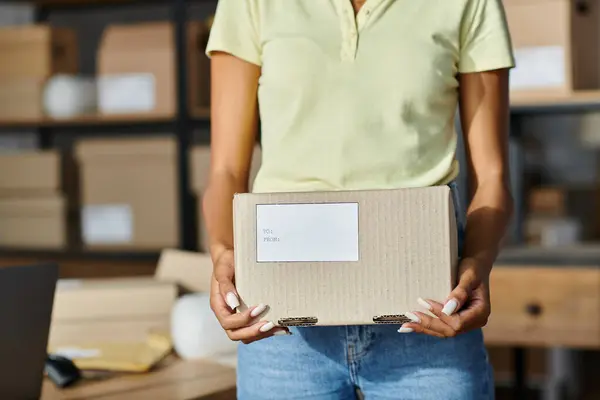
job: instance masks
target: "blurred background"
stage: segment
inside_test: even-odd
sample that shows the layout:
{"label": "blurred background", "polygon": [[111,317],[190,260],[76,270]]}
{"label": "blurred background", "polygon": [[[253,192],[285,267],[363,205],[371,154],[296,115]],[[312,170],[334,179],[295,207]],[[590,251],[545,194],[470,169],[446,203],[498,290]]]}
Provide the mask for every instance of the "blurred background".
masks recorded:
{"label": "blurred background", "polygon": [[[9,266],[53,260],[61,269],[49,345],[53,351],[71,356],[82,369],[111,371],[108,378],[69,392],[45,385],[44,398],[87,398],[109,392],[126,394],[165,399],[235,398],[235,348],[223,342],[216,326],[200,318],[192,324],[188,313],[208,309],[206,294],[211,265],[206,252],[206,237],[199,210],[209,159],[209,66],[204,50],[217,0],[54,0],[26,1],[0,1],[0,265]],[[504,0],[518,66],[511,74],[510,163],[516,214],[492,278],[492,317],[484,332],[496,373],[496,388],[499,399],[600,399],[600,161],[600,3],[596,0]],[[99,363],[96,349],[132,343],[160,351],[144,362],[124,353]],[[196,337],[182,337],[173,331],[184,321]],[[156,339],[156,332],[170,332],[174,336],[166,342]],[[258,145],[253,160],[253,175],[261,164]],[[119,381],[121,374],[135,372],[136,380]],[[459,157],[464,160],[464,151],[460,142]]]}

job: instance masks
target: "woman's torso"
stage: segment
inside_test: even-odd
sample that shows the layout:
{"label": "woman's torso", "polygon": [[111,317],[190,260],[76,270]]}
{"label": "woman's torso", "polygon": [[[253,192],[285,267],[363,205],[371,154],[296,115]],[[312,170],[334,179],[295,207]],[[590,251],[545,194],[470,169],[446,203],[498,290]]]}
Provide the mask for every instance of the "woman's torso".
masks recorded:
{"label": "woman's torso", "polygon": [[485,4],[487,0],[368,0],[356,16],[350,0],[249,0],[248,11],[251,17],[262,69],[258,92],[261,122],[262,166],[252,188],[257,192],[388,188],[425,186],[445,183],[456,177],[458,169],[455,159],[456,137],[454,124],[458,95],[458,74],[464,61],[461,57],[469,27],[465,18],[475,14],[472,3]]}

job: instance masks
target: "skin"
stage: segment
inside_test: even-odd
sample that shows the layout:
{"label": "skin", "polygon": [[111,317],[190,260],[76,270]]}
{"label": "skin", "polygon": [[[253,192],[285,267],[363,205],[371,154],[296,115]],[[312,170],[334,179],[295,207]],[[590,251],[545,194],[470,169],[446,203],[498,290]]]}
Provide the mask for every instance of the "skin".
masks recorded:
{"label": "skin", "polygon": [[509,108],[508,93],[508,69],[459,75],[461,120],[466,143],[471,202],[467,214],[467,228],[465,242],[464,257],[459,267],[459,283],[446,302],[453,300],[457,302],[456,312],[448,315],[442,312],[444,305],[428,299],[430,310],[437,318],[419,312],[415,313],[420,321],[402,326],[416,332],[441,337],[453,337],[460,333],[485,326],[491,312],[489,288],[489,277],[512,212],[512,200],[509,187],[509,174],[507,156]]}
{"label": "skin", "polygon": [[[490,313],[489,276],[512,211],[512,200],[509,193],[507,156],[508,92],[508,70],[459,75],[461,120],[466,141],[471,202],[467,214],[467,229],[465,241],[464,257],[459,267],[459,283],[445,302],[457,301],[456,313],[442,314],[443,304],[428,300],[429,309],[437,318],[418,312],[414,313],[418,321],[403,325],[404,330],[440,337],[450,337],[486,325]],[[224,53],[217,53],[212,55],[211,144],[211,162],[208,185],[203,198],[204,215],[211,240],[210,251],[214,266],[211,294],[211,308],[231,340],[249,343],[289,330],[277,327],[265,332],[259,330],[269,322],[258,322],[260,316],[254,317],[250,314],[259,304],[237,314],[227,303],[227,294],[238,296],[234,284],[233,233],[232,199],[235,193],[247,192],[250,163],[258,131],[258,112],[257,95],[260,67]],[[352,2],[356,13],[364,3],[364,0]]]}

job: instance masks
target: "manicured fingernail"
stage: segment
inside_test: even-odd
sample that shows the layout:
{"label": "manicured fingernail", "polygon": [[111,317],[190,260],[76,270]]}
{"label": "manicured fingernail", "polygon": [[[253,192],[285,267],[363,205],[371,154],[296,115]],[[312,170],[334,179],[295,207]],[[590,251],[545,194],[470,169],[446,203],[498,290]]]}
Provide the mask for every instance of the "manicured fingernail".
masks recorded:
{"label": "manicured fingernail", "polygon": [[267,308],[267,306],[266,305],[261,303],[252,310],[250,314],[251,317],[256,317],[262,314]]}
{"label": "manicured fingernail", "polygon": [[458,307],[458,301],[454,299],[450,299],[444,306],[442,310],[442,313],[448,316],[452,315],[457,309]]}
{"label": "manicured fingernail", "polygon": [[410,333],[415,331],[412,328],[408,327],[406,327],[402,326],[398,331],[400,333]]}
{"label": "manicured fingernail", "polygon": [[420,297],[417,301],[420,305],[430,311],[432,310],[432,307],[428,302],[421,298]]}
{"label": "manicured fingernail", "polygon": [[273,333],[274,336],[285,336],[292,335],[292,333],[284,330],[280,330]]}
{"label": "manicured fingernail", "polygon": [[411,312],[406,312],[405,315],[408,318],[413,322],[416,323],[420,323],[421,321],[419,317],[415,314]]}
{"label": "manicured fingernail", "polygon": [[265,333],[269,331],[275,327],[274,323],[273,322],[269,322],[259,328],[259,331],[263,333]]}
{"label": "manicured fingernail", "polygon": [[240,303],[235,293],[231,292],[228,292],[226,296],[226,302],[231,309],[234,310],[238,307],[239,307]]}

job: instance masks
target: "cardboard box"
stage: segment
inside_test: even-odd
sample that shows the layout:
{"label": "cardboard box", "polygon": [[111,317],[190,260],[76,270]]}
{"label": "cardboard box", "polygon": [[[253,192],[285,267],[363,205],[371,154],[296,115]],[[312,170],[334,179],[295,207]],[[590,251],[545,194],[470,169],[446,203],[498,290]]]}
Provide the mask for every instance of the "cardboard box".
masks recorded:
{"label": "cardboard box", "polygon": [[65,199],[59,195],[43,197],[0,199],[0,246],[8,248],[56,249],[65,249],[69,242],[68,212]]}
{"label": "cardboard box", "polygon": [[146,340],[150,334],[156,333],[165,334],[170,332],[170,320],[169,315],[164,315],[150,318],[112,319],[103,319],[80,321],[57,321],[52,323],[50,331],[49,342],[49,347],[64,346],[72,346],[78,344],[89,343],[142,342]]}
{"label": "cardboard box", "polygon": [[[583,240],[588,240],[600,237],[600,187],[592,185],[587,187],[550,187],[552,186],[533,188],[529,194],[529,209],[530,217],[538,217],[545,218],[546,222],[550,218],[558,219],[573,218],[580,226],[580,238]],[[540,224],[533,223],[534,228]],[[539,232],[539,228],[533,230]]]}
{"label": "cardboard box", "polygon": [[0,76],[0,119],[10,121],[28,119],[39,119],[44,117],[44,110],[42,102],[45,83],[45,79],[39,78],[23,78],[13,79]]}
{"label": "cardboard box", "polygon": [[279,325],[345,325],[387,323],[399,324],[409,320],[403,314],[418,307],[416,300],[420,297],[443,301],[453,288],[456,279],[457,253],[457,228],[452,196],[447,185],[427,188],[365,191],[294,193],[238,194],[234,199],[234,229],[236,286],[245,307],[263,303],[270,306],[268,318]]}
{"label": "cardboard box", "polygon": [[564,0],[504,0],[506,12],[515,52],[517,66],[511,73],[511,89],[512,97],[526,97],[543,95],[558,96],[567,95],[575,90],[596,89],[600,87],[600,3],[589,0],[580,1]]}
{"label": "cardboard box", "polygon": [[580,242],[582,238],[582,223],[574,218],[564,217],[530,216],[526,218],[524,226],[526,242],[531,245],[536,245],[546,247],[551,247],[571,245]]}
{"label": "cardboard box", "polygon": [[186,292],[210,292],[211,278],[212,280],[213,265],[211,257],[205,254],[184,251],[173,249],[166,249],[161,252],[161,256],[159,260],[155,276],[157,280],[176,283]]}
{"label": "cardboard box", "polygon": [[176,142],[171,138],[144,138],[146,139],[110,140],[85,140],[78,143],[76,151],[80,167],[82,211],[82,234],[85,247],[100,250],[120,249],[139,250],[154,250],[179,246],[177,171],[176,165],[177,155]]}
{"label": "cardboard box", "polygon": [[35,78],[46,79],[56,74],[74,74],[78,72],[78,46],[75,32],[71,29],[52,27],[45,25],[26,25],[0,28],[0,57],[11,62],[0,62],[0,78],[7,80],[26,78]]}
{"label": "cardboard box", "polygon": [[36,196],[60,193],[62,187],[61,156],[60,152],[52,150],[47,151],[34,151],[6,154],[0,154],[0,196],[21,195]]}
{"label": "cardboard box", "polygon": [[[162,22],[122,25],[111,25],[105,31],[99,48],[97,69],[99,77],[99,107],[101,112],[105,114],[151,112],[163,115],[175,115],[177,102],[176,93],[176,65],[174,29],[172,23]],[[208,105],[209,97],[209,82],[208,61],[203,55],[203,44],[207,39],[208,33],[199,22],[188,23],[188,48],[190,104],[191,109]]]}
{"label": "cardboard box", "polygon": [[[191,187],[197,198],[197,206],[198,246],[200,251],[205,252],[209,252],[209,238],[203,216],[202,196],[208,184],[208,176],[210,165],[210,146],[197,146],[192,149],[190,157],[191,173]],[[252,185],[260,169],[262,158],[262,152],[260,146],[256,145],[253,153],[249,177],[249,191],[252,191]]]}
{"label": "cardboard box", "polygon": [[169,316],[178,294],[176,285],[156,280],[152,277],[137,277],[133,278],[96,279],[78,280],[61,280],[57,286],[54,303],[52,322],[74,322],[95,321],[106,319],[132,321],[136,319],[149,319]]}

